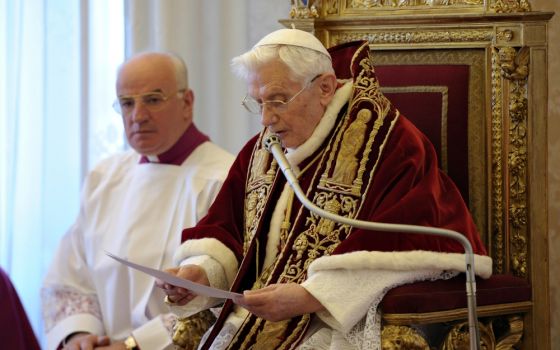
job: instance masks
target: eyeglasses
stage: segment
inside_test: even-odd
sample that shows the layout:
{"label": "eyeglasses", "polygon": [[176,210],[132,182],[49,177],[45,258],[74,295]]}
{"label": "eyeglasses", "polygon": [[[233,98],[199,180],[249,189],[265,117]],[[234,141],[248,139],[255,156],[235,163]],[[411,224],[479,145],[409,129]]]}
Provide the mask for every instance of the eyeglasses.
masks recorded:
{"label": "eyeglasses", "polygon": [[281,111],[287,108],[288,104],[295,100],[298,95],[299,95],[312,84],[315,80],[321,76],[320,74],[316,76],[300,90],[294,95],[286,101],[278,100],[274,100],[259,102],[252,97],[247,94],[241,103],[250,113],[257,114],[261,115],[265,105],[277,111]]}
{"label": "eyeglasses", "polygon": [[115,100],[112,106],[116,112],[122,115],[127,115],[131,113],[134,109],[137,98],[145,108],[152,112],[155,112],[160,110],[165,106],[165,102],[175,95],[181,98],[185,90],[186,89],[181,89],[176,92],[166,96],[161,92],[149,92],[140,94],[132,95],[125,95],[119,96],[117,100]]}

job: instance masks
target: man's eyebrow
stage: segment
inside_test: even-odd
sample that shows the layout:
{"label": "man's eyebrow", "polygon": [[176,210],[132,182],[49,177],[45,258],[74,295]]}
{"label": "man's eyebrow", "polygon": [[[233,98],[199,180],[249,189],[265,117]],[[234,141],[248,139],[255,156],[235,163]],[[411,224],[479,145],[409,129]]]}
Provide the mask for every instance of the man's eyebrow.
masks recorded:
{"label": "man's eyebrow", "polygon": [[163,90],[160,88],[156,88],[156,89],[146,92],[138,94],[126,95],[124,94],[118,95],[118,98],[129,98],[134,96],[138,96],[153,93],[163,93]]}

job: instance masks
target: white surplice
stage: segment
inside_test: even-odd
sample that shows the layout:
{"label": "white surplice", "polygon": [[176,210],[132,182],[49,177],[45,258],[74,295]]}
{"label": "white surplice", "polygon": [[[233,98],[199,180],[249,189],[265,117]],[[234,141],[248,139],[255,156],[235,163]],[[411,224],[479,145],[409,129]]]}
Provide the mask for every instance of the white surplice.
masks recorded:
{"label": "white surplice", "polygon": [[63,238],[45,280],[42,292],[43,308],[48,349],[55,349],[68,334],[79,331],[108,335],[111,339],[121,340],[132,334],[142,349],[165,349],[171,346],[169,331],[173,316],[163,302],[164,294],[154,286],[154,279],[127,267],[106,256],[105,251],[151,267],[161,269],[173,266],[172,259],[173,253],[180,244],[182,229],[192,226],[205,215],[209,206],[214,199],[226,176],[233,157],[212,143],[206,142],[196,148],[180,166],[154,163],[139,164],[139,155],[132,151],[117,155],[103,161],[88,175],[84,184],[80,212],[76,221]]}

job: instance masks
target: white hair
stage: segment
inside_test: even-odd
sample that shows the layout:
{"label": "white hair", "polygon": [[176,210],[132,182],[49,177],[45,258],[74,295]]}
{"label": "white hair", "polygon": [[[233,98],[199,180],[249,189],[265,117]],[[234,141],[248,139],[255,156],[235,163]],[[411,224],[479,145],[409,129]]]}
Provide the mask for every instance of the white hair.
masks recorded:
{"label": "white hair", "polygon": [[276,59],[287,65],[291,72],[291,78],[304,84],[310,81],[318,75],[326,73],[335,73],[330,58],[324,54],[314,50],[298,46],[278,44],[280,45],[268,45],[258,46],[243,54],[232,59],[231,65],[233,73],[242,79],[247,81],[250,73],[254,71],[260,66]]}
{"label": "white hair", "polygon": [[188,70],[186,65],[183,59],[179,55],[172,53],[165,53],[171,60],[173,64],[176,78],[177,86],[177,90],[188,90]]}

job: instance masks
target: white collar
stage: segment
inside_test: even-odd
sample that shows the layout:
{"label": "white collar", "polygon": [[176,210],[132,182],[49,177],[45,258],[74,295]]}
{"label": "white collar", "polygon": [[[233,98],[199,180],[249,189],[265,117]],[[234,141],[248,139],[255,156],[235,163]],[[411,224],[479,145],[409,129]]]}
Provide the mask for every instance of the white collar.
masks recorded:
{"label": "white collar", "polygon": [[323,116],[314,130],[310,138],[309,138],[302,144],[296,148],[288,148],[286,156],[291,166],[294,168],[302,161],[313,154],[323,143],[333,128],[339,113],[342,108],[348,101],[351,95],[353,85],[352,81],[348,81],[336,91],[331,101],[327,107]]}

